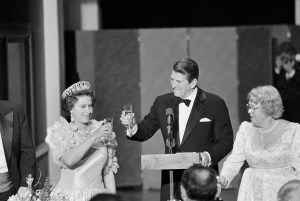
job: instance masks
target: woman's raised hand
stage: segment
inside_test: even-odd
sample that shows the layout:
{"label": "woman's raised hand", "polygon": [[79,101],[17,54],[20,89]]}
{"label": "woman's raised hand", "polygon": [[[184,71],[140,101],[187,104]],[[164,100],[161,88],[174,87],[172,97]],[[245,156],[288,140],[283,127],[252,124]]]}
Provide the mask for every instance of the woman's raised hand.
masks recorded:
{"label": "woman's raised hand", "polygon": [[97,140],[104,136],[112,131],[112,125],[110,124],[108,124],[103,121],[101,122],[99,121],[98,123],[100,124],[98,125],[99,127],[91,133],[93,136],[95,140]]}

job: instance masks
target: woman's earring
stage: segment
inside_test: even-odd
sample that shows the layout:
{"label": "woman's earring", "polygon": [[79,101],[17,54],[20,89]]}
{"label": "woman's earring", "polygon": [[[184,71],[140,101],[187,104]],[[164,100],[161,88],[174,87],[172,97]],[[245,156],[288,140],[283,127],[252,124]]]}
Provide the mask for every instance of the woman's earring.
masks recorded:
{"label": "woman's earring", "polygon": [[74,123],[75,121],[74,117],[73,112],[70,112],[71,116],[71,122]]}

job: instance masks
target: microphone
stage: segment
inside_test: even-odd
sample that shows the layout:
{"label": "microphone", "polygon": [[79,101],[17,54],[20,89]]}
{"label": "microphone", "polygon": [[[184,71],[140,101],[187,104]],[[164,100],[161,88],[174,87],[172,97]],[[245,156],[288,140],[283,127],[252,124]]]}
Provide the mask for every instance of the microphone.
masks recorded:
{"label": "microphone", "polygon": [[174,116],[173,109],[171,108],[167,108],[166,111],[167,125],[168,133],[170,136],[172,126],[174,121]]}

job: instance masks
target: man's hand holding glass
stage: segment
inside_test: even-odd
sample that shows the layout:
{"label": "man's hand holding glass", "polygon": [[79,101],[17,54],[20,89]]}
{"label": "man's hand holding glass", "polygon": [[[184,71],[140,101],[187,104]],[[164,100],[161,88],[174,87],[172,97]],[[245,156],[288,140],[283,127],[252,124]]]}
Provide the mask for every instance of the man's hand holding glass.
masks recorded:
{"label": "man's hand holding glass", "polygon": [[137,131],[137,125],[135,119],[135,115],[132,111],[132,105],[128,104],[129,105],[124,105],[122,113],[120,119],[122,124],[127,128],[126,131],[126,135],[129,137],[133,136]]}

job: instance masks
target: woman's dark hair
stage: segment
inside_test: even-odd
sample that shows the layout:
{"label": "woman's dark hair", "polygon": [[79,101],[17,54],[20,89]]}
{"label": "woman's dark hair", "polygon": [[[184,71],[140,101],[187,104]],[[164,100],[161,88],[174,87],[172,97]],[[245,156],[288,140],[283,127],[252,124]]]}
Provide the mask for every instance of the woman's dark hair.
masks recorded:
{"label": "woman's dark hair", "polygon": [[199,68],[197,63],[193,60],[189,58],[185,58],[178,61],[173,65],[173,71],[177,72],[178,73],[182,73],[180,74],[186,75],[188,81],[191,82],[195,79],[199,80],[198,79],[199,75]]}
{"label": "woman's dark hair", "polygon": [[62,97],[61,104],[62,116],[69,120],[70,116],[70,112],[74,106],[74,104],[78,101],[78,97],[83,96],[89,96],[91,97],[93,106],[95,105],[96,99],[95,91],[94,91],[89,83],[85,81],[81,81],[72,85],[67,89],[63,92]]}

